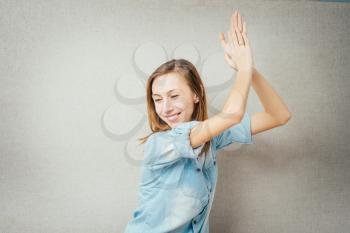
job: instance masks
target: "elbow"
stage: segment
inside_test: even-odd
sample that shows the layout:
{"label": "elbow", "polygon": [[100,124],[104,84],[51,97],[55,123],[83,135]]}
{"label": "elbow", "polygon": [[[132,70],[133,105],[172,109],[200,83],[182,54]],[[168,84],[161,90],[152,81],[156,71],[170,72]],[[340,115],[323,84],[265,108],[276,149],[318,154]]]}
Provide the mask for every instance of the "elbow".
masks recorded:
{"label": "elbow", "polygon": [[279,120],[278,120],[280,124],[280,125],[284,125],[287,124],[290,119],[291,119],[292,115],[289,111],[287,113],[280,117],[279,116]]}
{"label": "elbow", "polygon": [[244,117],[244,113],[246,113],[242,110],[238,110],[240,111],[236,111],[234,114],[233,113],[231,118],[233,122],[233,124],[237,124],[241,122],[242,121]]}
{"label": "elbow", "polygon": [[239,123],[243,119],[244,115],[244,111],[241,109],[240,109],[233,112],[228,112],[224,110],[222,111],[218,114],[221,118],[222,120],[226,122],[230,122],[231,125]]}
{"label": "elbow", "polygon": [[240,111],[237,115],[239,121],[237,122],[241,122],[243,120],[245,112],[244,111]]}
{"label": "elbow", "polygon": [[244,111],[239,111],[235,113],[233,117],[231,117],[231,126],[233,126],[233,125],[241,123],[244,117]]}

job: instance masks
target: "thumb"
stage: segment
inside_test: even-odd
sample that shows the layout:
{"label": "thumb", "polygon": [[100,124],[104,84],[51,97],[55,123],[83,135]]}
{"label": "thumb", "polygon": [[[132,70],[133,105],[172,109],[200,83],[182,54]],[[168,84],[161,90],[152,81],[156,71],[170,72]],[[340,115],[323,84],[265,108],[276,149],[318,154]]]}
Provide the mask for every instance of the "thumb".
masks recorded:
{"label": "thumb", "polygon": [[231,60],[231,57],[226,53],[224,53],[224,57],[227,63],[232,66],[233,64]]}
{"label": "thumb", "polygon": [[221,32],[219,34],[219,40],[223,48],[225,48],[226,43],[224,34]]}

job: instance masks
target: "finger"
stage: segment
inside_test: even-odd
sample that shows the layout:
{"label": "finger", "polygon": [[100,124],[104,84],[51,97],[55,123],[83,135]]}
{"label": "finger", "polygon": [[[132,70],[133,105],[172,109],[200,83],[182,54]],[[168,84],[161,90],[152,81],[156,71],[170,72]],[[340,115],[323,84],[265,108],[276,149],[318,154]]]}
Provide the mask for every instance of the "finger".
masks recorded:
{"label": "finger", "polygon": [[[246,46],[250,47],[250,43],[246,33],[245,32],[243,33],[242,34],[244,40],[245,46]],[[245,23],[245,21],[243,25],[244,27],[245,28],[246,28]]]}
{"label": "finger", "polygon": [[227,62],[230,63],[230,59],[227,53],[224,53],[224,57]]}
{"label": "finger", "polygon": [[230,56],[226,53],[224,53],[224,57],[227,63],[232,66],[233,64]]}
{"label": "finger", "polygon": [[228,31],[228,36],[231,43],[233,43],[234,47],[238,47],[239,46],[238,43],[236,35],[233,36],[233,34],[236,34],[231,32],[231,31]]}
{"label": "finger", "polygon": [[237,11],[235,10],[233,14],[231,16],[231,27],[230,27],[232,31],[233,33],[235,29],[236,20],[236,17]]}
{"label": "finger", "polygon": [[244,46],[244,41],[240,32],[236,31],[235,30],[236,39],[237,37],[237,42],[238,46]]}
{"label": "finger", "polygon": [[220,32],[219,37],[219,39],[221,43],[226,44],[226,42],[225,37],[223,32]]}
{"label": "finger", "polygon": [[222,31],[219,36],[219,39],[221,44],[225,51],[227,51],[227,43],[225,39],[224,33]]}
{"label": "finger", "polygon": [[239,31],[238,24],[238,20],[237,22],[238,18],[238,13],[236,10],[235,12],[232,16],[232,21],[231,19],[232,25],[232,31],[236,31],[235,30]]}
{"label": "finger", "polygon": [[242,32],[242,26],[243,28],[242,23],[242,17],[239,11],[238,12],[238,19],[237,20],[239,32]]}
{"label": "finger", "polygon": [[244,20],[243,25],[243,31],[242,35],[244,39],[245,43],[245,45],[251,46],[250,45],[250,44],[249,40],[247,36],[247,30],[246,23]]}
{"label": "finger", "polygon": [[234,26],[237,38],[238,44],[240,45],[244,45],[243,39],[241,35],[241,32],[238,26],[239,24],[239,13],[237,12],[235,16],[235,21],[234,19],[235,23]]}
{"label": "finger", "polygon": [[221,32],[219,36],[221,45],[226,52],[228,50],[227,46],[229,45],[227,45],[228,43],[226,40],[223,32]]}
{"label": "finger", "polygon": [[248,38],[247,38],[246,34],[243,34],[244,42],[245,46],[246,46],[250,47],[250,43]]}

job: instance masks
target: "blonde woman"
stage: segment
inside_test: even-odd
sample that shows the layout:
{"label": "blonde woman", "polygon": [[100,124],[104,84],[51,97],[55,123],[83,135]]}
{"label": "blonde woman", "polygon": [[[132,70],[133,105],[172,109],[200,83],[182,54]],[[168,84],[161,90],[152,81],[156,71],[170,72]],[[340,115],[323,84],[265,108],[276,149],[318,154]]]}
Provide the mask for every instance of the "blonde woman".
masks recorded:
{"label": "blonde woman", "polygon": [[[237,71],[237,76],[222,111],[208,119],[205,87],[193,63],[183,59],[173,59],[163,64],[152,73],[147,82],[147,104],[149,125],[153,133],[141,139],[145,143],[144,152],[143,170],[139,190],[139,205],[125,229],[124,233],[205,233],[209,232],[209,215],[214,197],[217,178],[216,152],[232,143],[252,144],[252,135],[286,124],[292,116],[279,96],[255,68],[246,31],[246,23],[237,10],[231,16],[231,26],[226,40],[223,33],[220,33],[220,39],[224,52],[224,57],[229,66]],[[264,108],[263,112],[254,113],[251,117],[246,111],[246,107],[249,91],[251,84],[255,90]]]}

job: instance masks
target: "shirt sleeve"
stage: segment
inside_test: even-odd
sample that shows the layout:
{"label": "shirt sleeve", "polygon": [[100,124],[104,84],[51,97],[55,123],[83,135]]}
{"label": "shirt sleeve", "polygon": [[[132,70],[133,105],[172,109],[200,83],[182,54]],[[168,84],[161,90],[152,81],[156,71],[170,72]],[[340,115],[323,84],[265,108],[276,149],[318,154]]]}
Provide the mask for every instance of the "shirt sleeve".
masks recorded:
{"label": "shirt sleeve", "polygon": [[213,140],[215,144],[216,150],[222,149],[223,148],[235,142],[245,144],[252,144],[251,123],[251,119],[248,113],[246,111],[240,123],[236,124],[222,132],[218,135],[213,138],[215,140]]}
{"label": "shirt sleeve", "polygon": [[153,170],[160,169],[171,165],[184,158],[191,159],[197,159],[198,156],[205,144],[203,144],[196,148],[192,148],[190,141],[190,135],[191,129],[200,122],[198,121],[181,122],[175,127],[168,131],[162,132],[158,132],[151,135],[148,139],[145,145],[144,154],[144,164]]}

